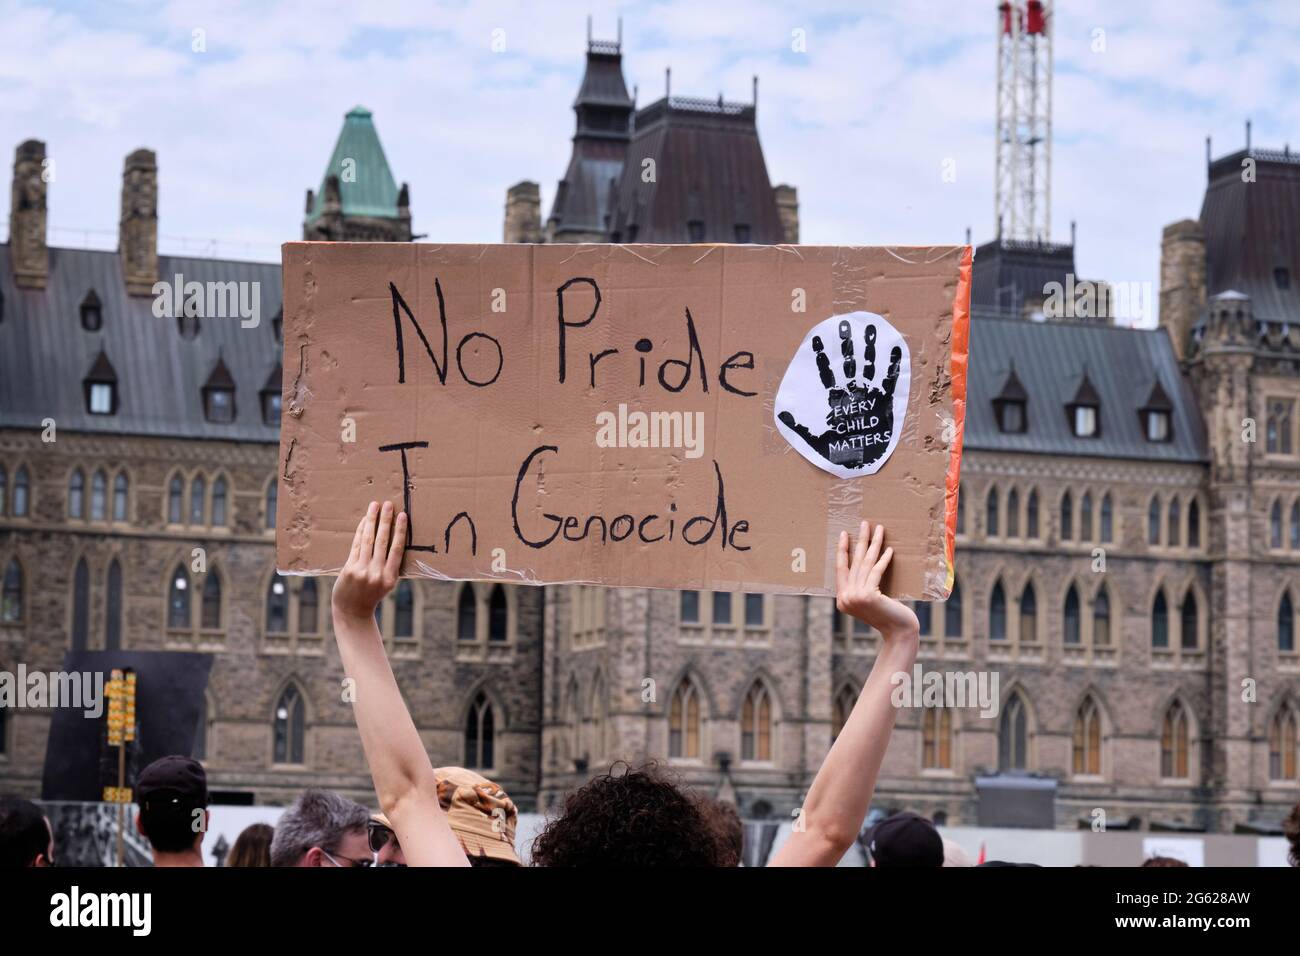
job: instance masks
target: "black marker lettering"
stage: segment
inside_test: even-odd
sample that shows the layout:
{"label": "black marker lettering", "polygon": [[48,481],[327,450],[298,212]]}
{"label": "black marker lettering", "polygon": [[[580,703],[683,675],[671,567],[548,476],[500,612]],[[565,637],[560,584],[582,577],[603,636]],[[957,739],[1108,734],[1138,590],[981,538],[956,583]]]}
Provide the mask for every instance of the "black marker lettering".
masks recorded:
{"label": "black marker lettering", "polygon": [[419,323],[398,290],[394,283],[390,282],[398,364],[398,384],[405,384],[404,338],[401,321],[401,311],[405,313],[423,344],[433,364],[440,384],[445,384],[447,369],[448,343],[447,322],[443,295],[439,281],[435,278],[435,288],[439,309],[439,316],[442,334],[441,363],[437,358]]}
{"label": "black marker lettering", "polygon": [[[720,521],[722,528],[721,540],[724,551],[727,546],[728,532],[723,481],[718,463],[714,460],[714,466],[717,479],[717,496],[714,514],[712,518],[705,516],[697,516],[686,523],[683,527],[683,539],[692,545],[707,544]],[[690,529],[697,523],[709,523],[709,531],[697,540],[692,540],[689,535]]]}
{"label": "black marker lettering", "polygon": [[596,388],[596,367],[599,361],[613,354],[617,354],[619,350],[615,348],[611,348],[603,351],[597,354],[589,354],[590,370],[590,383],[592,388]]}
{"label": "black marker lettering", "polygon": [[[583,277],[568,279],[557,291],[558,343],[559,381],[562,385],[566,378],[566,333],[568,328],[581,328],[590,324],[600,309],[601,295],[599,288],[594,279]],[[587,283],[594,292],[595,301],[590,314],[584,322],[565,322],[564,292],[575,283]]]}
{"label": "black marker lettering", "polygon": [[[531,451],[519,469],[512,499],[512,520],[515,533],[520,541],[533,548],[542,548],[554,540],[560,529],[559,524],[549,537],[543,540],[535,542],[525,537],[519,524],[518,507],[521,486],[530,466],[535,458],[543,452],[558,452],[558,447],[551,445],[542,445]],[[546,517],[556,519],[557,516],[547,514]]]}
{"label": "black marker lettering", "polygon": [[[632,534],[635,527],[635,519],[630,514],[623,514],[614,518],[610,525],[610,538],[615,542],[620,542],[624,540]],[[617,529],[620,523],[626,521],[627,530],[620,535]]]}
{"label": "black marker lettering", "polygon": [[445,529],[444,548],[445,552],[450,554],[450,543],[451,533],[454,527],[461,519],[465,519],[469,525],[471,536],[471,556],[477,555],[477,533],[475,524],[468,512],[462,511],[455,516]]}
{"label": "black marker lettering", "polygon": [[643,542],[648,543],[653,543],[663,539],[665,535],[661,534],[652,538],[646,536],[645,531],[645,526],[650,522],[659,518],[658,514],[652,514],[644,517],[638,524],[638,535]]}
{"label": "black marker lettering", "polygon": [[[739,351],[731,356],[724,362],[719,371],[719,384],[726,390],[744,397],[754,397],[756,392],[741,390],[730,385],[727,380],[727,371],[733,369],[754,369],[754,357],[752,352],[746,351]],[[737,362],[741,357],[745,357],[745,361]]]}
{"label": "black marker lettering", "polygon": [[[701,349],[689,308],[685,308],[688,338],[688,356],[686,360],[670,359],[661,364],[658,376],[661,385],[670,392],[681,392],[689,382],[694,359],[699,358],[701,383],[704,394],[708,392],[707,374]],[[666,378],[666,370],[669,365],[681,366],[683,370],[682,379],[676,387],[669,384]]]}
{"label": "black marker lettering", "polygon": [[[476,387],[485,387],[495,382],[501,373],[503,365],[503,355],[500,344],[495,338],[485,333],[477,332],[464,336],[458,345],[456,356],[458,369],[466,382]],[[474,338],[482,338],[493,344],[497,353],[497,364],[496,369],[491,378],[485,381],[478,381],[472,378],[466,373],[463,363],[462,355],[465,345]]]}
{"label": "black marker lettering", "polygon": [[403,477],[403,496],[404,510],[407,515],[407,532],[406,551],[420,551],[436,553],[436,547],[432,545],[417,545],[413,544],[415,520],[412,511],[410,489],[409,470],[407,456],[407,450],[413,448],[427,448],[429,443],[425,441],[416,441],[379,446],[378,451],[382,453],[396,451],[400,452]]}

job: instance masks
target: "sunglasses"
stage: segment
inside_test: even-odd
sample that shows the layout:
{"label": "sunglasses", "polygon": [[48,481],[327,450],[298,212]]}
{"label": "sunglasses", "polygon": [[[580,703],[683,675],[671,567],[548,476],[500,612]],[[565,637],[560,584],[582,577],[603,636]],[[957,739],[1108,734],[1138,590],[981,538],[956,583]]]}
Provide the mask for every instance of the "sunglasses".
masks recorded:
{"label": "sunglasses", "polygon": [[374,853],[378,853],[391,841],[397,846],[395,833],[392,829],[372,820],[368,825],[368,841],[370,850]]}

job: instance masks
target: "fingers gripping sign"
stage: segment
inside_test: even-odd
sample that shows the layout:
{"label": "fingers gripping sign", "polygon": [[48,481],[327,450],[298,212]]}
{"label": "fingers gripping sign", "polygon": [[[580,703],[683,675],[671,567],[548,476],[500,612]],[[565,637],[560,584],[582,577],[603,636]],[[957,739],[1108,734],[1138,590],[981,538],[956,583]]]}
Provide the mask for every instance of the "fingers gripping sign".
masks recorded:
{"label": "fingers gripping sign", "polygon": [[[905,339],[886,319],[873,313],[857,312],[826,319],[810,330],[787,369],[776,398],[776,423],[783,436],[798,452],[815,465],[844,479],[873,474],[883,466],[896,447],[904,421],[910,389],[910,356]],[[842,381],[837,382],[825,342],[833,336],[839,339]],[[888,350],[889,361],[881,375],[877,363],[877,351]],[[856,343],[861,343],[861,377],[859,371]]]}

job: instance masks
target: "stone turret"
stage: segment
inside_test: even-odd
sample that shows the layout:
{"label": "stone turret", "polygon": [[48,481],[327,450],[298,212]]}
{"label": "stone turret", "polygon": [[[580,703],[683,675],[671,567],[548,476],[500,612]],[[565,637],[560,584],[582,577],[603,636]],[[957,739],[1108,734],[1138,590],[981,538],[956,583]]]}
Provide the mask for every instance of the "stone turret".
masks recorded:
{"label": "stone turret", "polygon": [[1168,332],[1176,354],[1181,359],[1187,358],[1192,348],[1192,330],[1206,303],[1206,255],[1204,234],[1200,223],[1193,219],[1185,219],[1166,226],[1162,235],[1160,274],[1160,305],[1159,322]]}
{"label": "stone turret", "polygon": [[308,190],[303,235],[306,240],[339,241],[411,241],[413,237],[410,204],[410,189],[404,182],[399,189],[389,166],[370,111],[361,105],[348,112],[318,190]]}
{"label": "stone turret", "polygon": [[158,278],[158,170],[155,153],[147,149],[138,149],[127,157],[124,165],[118,247],[127,291],[132,295],[151,295]]}
{"label": "stone turret", "polygon": [[784,235],[783,242],[789,244],[797,244],[799,240],[799,212],[797,188],[787,184],[778,184],[773,190],[779,218]]}
{"label": "stone turret", "polygon": [[503,236],[503,241],[507,243],[537,243],[542,241],[540,191],[538,183],[527,181],[521,181],[507,190]]}
{"label": "stone turret", "polygon": [[22,288],[40,289],[45,287],[49,270],[49,255],[47,241],[47,188],[45,143],[34,139],[23,142],[16,148],[11,194],[9,239],[10,253],[16,285]]}

